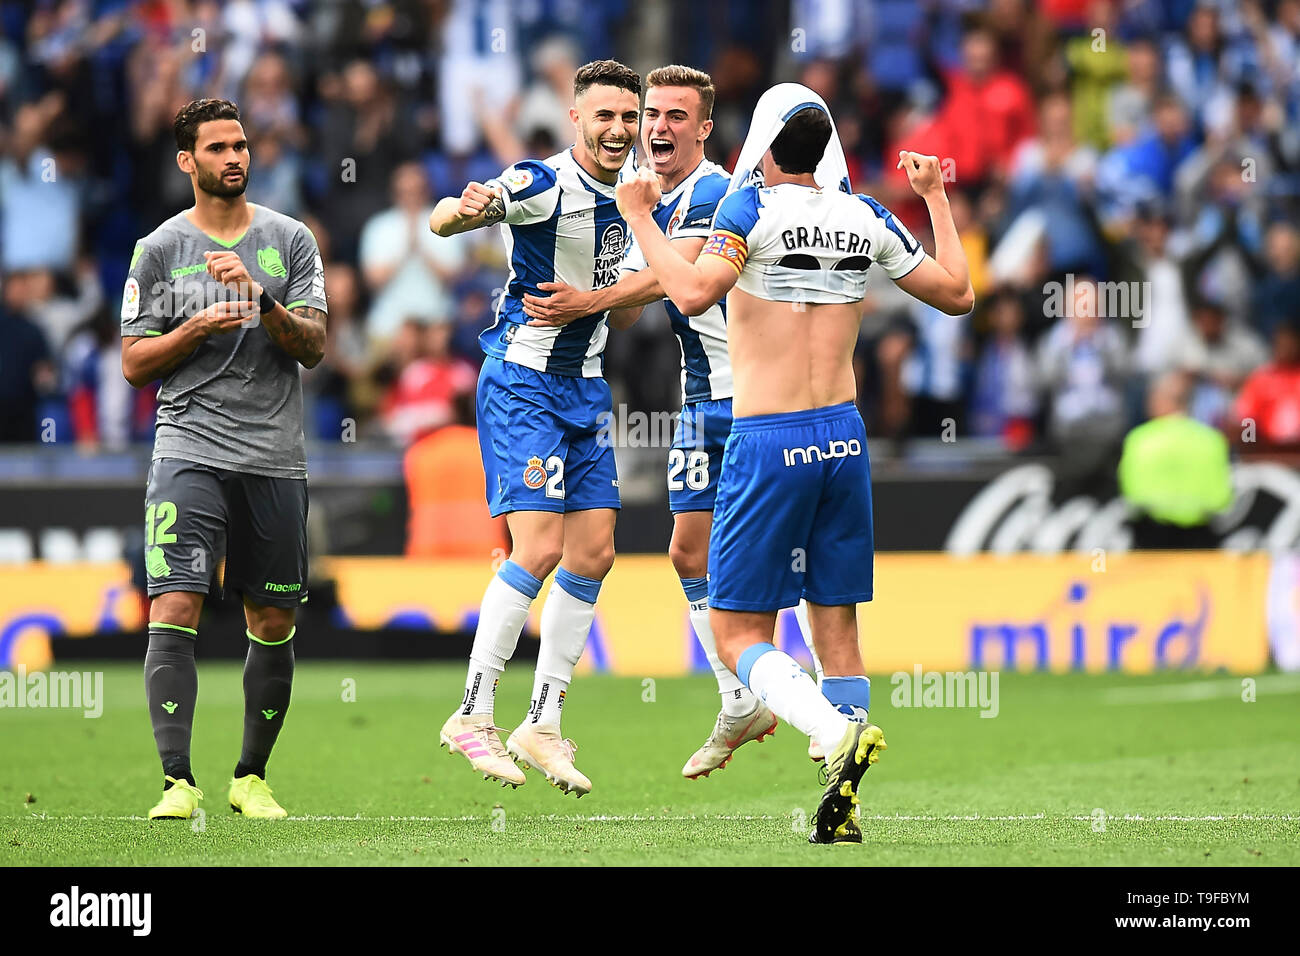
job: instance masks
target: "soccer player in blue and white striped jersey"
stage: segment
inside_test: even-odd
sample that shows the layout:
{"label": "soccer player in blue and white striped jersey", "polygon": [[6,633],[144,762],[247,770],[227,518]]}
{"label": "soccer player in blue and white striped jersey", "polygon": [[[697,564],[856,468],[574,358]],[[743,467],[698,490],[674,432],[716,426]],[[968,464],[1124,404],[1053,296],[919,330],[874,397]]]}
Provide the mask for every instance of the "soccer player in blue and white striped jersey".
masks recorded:
{"label": "soccer player in blue and white striped jersey", "polygon": [[[725,298],[695,316],[686,316],[669,298],[663,301],[682,355],[682,410],[668,459],[667,480],[674,527],[669,553],[687,598],[692,625],[718,682],[722,707],[710,736],[683,766],[682,775],[694,779],[722,768],[741,744],[763,738],[775,728],[777,719],[719,659],[710,625],[707,586],[709,535],[724,446],[732,425],[732,377],[727,345]],[[687,261],[695,260],[711,232],[716,208],[727,190],[732,174],[704,157],[704,145],[712,129],[713,85],[708,73],[675,64],[649,72],[641,128],[641,150],[660,182],[662,197],[652,214],[657,225]],[[600,310],[611,310],[609,322],[618,330],[634,324],[646,304],[665,297],[662,289],[634,245],[622,265],[622,279],[614,286],[586,291],[554,281],[540,287],[545,296],[525,295],[523,304],[536,330],[553,330]]]}
{"label": "soccer player in blue and white striped jersey", "polygon": [[[613,409],[610,388],[602,376],[607,315],[596,310],[561,329],[530,328],[521,300],[545,282],[560,281],[586,291],[615,284],[627,245],[627,229],[615,206],[612,189],[635,144],[639,119],[640,75],[614,60],[586,64],[575,74],[575,145],[543,161],[521,161],[485,184],[469,183],[460,196],[442,199],[431,214],[430,228],[442,237],[501,223],[511,270],[494,324],[479,337],[486,356],[477,393],[478,428],[491,515],[506,514],[514,548],[486,589],[471,655],[463,701],[441,729],[441,742],[487,776],[516,786],[526,781],[517,765],[538,770],[565,792],[588,793],[592,784],[573,764],[573,745],[560,734],[561,708],[590,629],[599,588],[613,561],[613,532],[620,501],[614,451],[601,430]],[[530,712],[503,747],[493,720],[495,689],[546,575],[556,573],[541,616],[541,643]]]}

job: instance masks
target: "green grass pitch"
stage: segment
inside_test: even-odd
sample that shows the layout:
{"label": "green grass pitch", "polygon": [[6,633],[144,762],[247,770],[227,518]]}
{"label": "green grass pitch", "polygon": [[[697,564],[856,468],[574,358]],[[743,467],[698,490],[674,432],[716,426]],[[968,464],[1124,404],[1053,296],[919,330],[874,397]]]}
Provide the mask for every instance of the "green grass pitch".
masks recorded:
{"label": "green grass pitch", "polygon": [[[1001,675],[999,715],[990,720],[969,709],[893,708],[888,674],[874,677],[872,720],[884,728],[891,748],[863,782],[863,847],[819,847],[806,844],[807,824],[821,790],[803,737],[786,725],[762,744],[746,744],[726,770],[694,783],[680,778],[680,767],[711,729],[718,701],[710,678],[658,679],[652,688],[635,679],[580,675],[565,705],[565,730],[579,745],[577,764],[593,779],[594,792],[577,802],[533,775],[517,792],[489,783],[437,747],[437,729],[462,695],[463,667],[428,663],[303,662],[299,665],[291,708],[268,777],[290,820],[250,822],[230,813],[224,793],[239,750],[242,710],[239,666],[202,660],[193,765],[206,796],[202,821],[144,821],[161,785],[137,664],[68,665],[105,671],[104,712],[98,720],[73,710],[0,709],[0,865],[529,865],[534,864],[757,865],[1294,865],[1300,862],[1300,674],[1259,677],[1255,702],[1243,702],[1239,677],[1163,675],[1145,677]],[[501,681],[497,718],[509,728],[524,715],[531,683],[528,666],[517,666]],[[355,682],[355,702],[343,700],[348,679]]]}

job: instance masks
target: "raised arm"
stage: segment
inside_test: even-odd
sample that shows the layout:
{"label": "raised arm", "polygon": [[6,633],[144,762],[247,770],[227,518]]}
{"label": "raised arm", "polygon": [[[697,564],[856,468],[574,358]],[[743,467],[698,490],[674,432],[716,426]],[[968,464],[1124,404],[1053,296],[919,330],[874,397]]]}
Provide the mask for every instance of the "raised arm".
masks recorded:
{"label": "raised arm", "polygon": [[938,158],[900,150],[899,166],[905,170],[912,188],[925,202],[930,215],[935,241],[935,257],[928,256],[911,272],[895,281],[899,288],[916,298],[950,315],[963,315],[971,311],[975,303],[967,261],[952,216],[944,188]]}
{"label": "raised arm", "polygon": [[477,182],[469,182],[459,197],[451,196],[438,201],[430,216],[429,227],[435,234],[445,237],[496,224],[504,220],[506,212],[504,200],[499,190]]}
{"label": "raised arm", "polygon": [[686,316],[701,314],[718,301],[734,286],[739,276],[739,269],[728,260],[718,256],[700,256],[694,261],[685,258],[654,222],[650,212],[661,195],[657,179],[649,170],[640,169],[637,173],[616,187],[615,196],[620,211],[633,233],[647,263],[666,294]]}

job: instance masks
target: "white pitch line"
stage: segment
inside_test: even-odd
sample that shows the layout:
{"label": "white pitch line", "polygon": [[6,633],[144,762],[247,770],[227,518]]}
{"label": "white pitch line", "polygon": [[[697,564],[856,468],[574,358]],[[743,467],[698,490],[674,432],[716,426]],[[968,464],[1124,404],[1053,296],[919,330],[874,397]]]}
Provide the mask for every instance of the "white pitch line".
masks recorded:
{"label": "white pitch line", "polygon": [[[597,815],[586,816],[553,814],[538,815],[517,814],[531,820],[553,822],[594,823],[724,821],[787,821],[790,816],[770,815]],[[1089,814],[1040,814],[988,815],[976,813],[958,815],[864,814],[861,819],[879,822],[991,822],[1008,823],[1052,820],[1076,822],[1092,822],[1095,818]],[[1300,821],[1300,815],[1284,814],[1231,814],[1194,816],[1170,814],[1108,814],[1105,820],[1144,823],[1184,822],[1194,823]],[[290,822],[435,823],[490,822],[490,815],[428,816],[398,815],[358,816],[322,815],[294,815],[286,818]],[[40,821],[146,822],[146,818],[138,815],[107,815],[53,816],[32,813],[28,819]]]}
{"label": "white pitch line", "polygon": [[[1275,815],[1271,814],[1258,815],[1244,814],[1210,815],[1203,816],[1163,815],[1146,816],[1139,814],[1110,814],[1105,818],[1109,821],[1138,822],[1218,822],[1241,821],[1251,822],[1264,821],[1300,821],[1300,816],[1288,814]],[[1070,819],[1082,822],[1091,822],[1094,818],[1090,815],[1076,815]]]}
{"label": "white pitch line", "polygon": [[[1191,702],[1223,697],[1230,698],[1242,695],[1244,677],[1220,680],[1209,680],[1167,685],[1146,685],[1137,687],[1117,688],[1106,691],[1103,696],[1103,702],[1113,705],[1157,703]],[[1252,678],[1256,695],[1275,694],[1281,695],[1300,693],[1300,674],[1276,674]]]}

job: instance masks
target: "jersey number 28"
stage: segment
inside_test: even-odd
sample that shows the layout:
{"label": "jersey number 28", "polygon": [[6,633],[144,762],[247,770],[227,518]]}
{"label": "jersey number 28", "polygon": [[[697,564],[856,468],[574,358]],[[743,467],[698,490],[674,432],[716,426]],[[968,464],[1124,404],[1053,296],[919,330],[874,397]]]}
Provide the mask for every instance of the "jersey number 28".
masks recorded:
{"label": "jersey number 28", "polygon": [[[670,491],[681,491],[684,487],[693,490],[704,490],[709,484],[709,453],[702,451],[692,451],[689,455],[682,449],[671,449],[668,461],[668,487]],[[684,483],[682,476],[685,471]]]}

